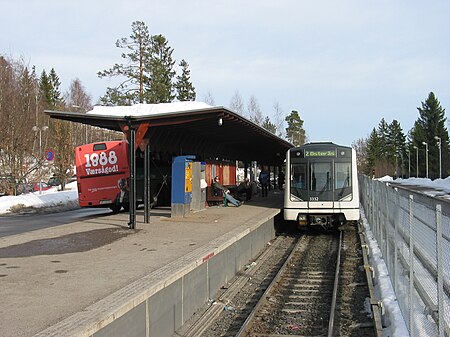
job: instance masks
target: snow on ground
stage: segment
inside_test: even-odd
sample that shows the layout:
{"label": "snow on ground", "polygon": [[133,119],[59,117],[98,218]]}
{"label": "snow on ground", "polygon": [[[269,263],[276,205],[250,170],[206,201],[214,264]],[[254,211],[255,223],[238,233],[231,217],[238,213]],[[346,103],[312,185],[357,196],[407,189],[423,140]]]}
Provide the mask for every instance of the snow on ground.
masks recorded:
{"label": "snow on ground", "polygon": [[387,182],[391,181],[399,184],[406,185],[420,186],[424,188],[431,188],[428,190],[424,189],[420,192],[430,196],[438,196],[442,198],[449,199],[450,201],[450,177],[443,179],[437,179],[433,180],[424,178],[417,178],[401,179],[401,178],[393,180],[393,178],[389,176],[385,176],[376,180]]}
{"label": "snow on ground", "polygon": [[18,196],[4,196],[0,197],[0,215],[4,215],[21,212],[25,209],[36,209],[60,207],[64,207],[65,209],[76,208],[78,207],[78,201],[77,184],[76,181],[67,184],[64,191],[59,191],[57,186],[41,192],[41,195],[39,191],[30,193],[23,194]]}

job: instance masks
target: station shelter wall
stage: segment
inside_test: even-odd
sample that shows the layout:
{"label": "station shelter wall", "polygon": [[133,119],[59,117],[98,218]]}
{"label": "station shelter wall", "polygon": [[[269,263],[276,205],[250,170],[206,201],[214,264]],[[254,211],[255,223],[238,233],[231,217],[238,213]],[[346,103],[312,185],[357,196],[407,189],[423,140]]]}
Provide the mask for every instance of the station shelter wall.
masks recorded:
{"label": "station shelter wall", "polygon": [[219,176],[222,185],[236,185],[236,164],[233,162],[221,162],[215,161],[217,162],[206,162],[205,173],[205,178],[209,187],[211,185],[213,180],[215,176]]}

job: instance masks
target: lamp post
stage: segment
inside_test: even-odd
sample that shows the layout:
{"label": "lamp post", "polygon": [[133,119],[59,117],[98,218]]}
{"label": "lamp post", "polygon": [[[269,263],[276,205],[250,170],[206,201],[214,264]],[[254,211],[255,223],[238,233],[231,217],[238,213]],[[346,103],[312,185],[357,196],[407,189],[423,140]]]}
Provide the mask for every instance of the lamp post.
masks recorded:
{"label": "lamp post", "polygon": [[414,145],[413,147],[416,149],[416,178],[418,178],[418,147]]}
{"label": "lamp post", "polygon": [[48,126],[43,126],[40,128],[37,126],[33,126],[32,130],[34,131],[38,131],[39,133],[39,154],[38,152],[39,164],[38,168],[39,170],[39,183],[38,181],[39,189],[39,194],[43,193],[42,192],[42,185],[40,180],[41,178],[41,162],[40,162],[42,158],[42,131],[46,131],[48,128]]}
{"label": "lamp post", "polygon": [[407,150],[408,156],[408,178],[412,177],[411,176],[411,168],[410,157],[411,155],[409,147]]}
{"label": "lamp post", "polygon": [[438,140],[439,156],[439,178],[442,179],[442,155],[441,142],[441,138],[437,136],[433,137],[437,140]]}
{"label": "lamp post", "polygon": [[425,145],[426,157],[426,177],[428,180],[428,143],[424,142],[421,143],[424,145]]}

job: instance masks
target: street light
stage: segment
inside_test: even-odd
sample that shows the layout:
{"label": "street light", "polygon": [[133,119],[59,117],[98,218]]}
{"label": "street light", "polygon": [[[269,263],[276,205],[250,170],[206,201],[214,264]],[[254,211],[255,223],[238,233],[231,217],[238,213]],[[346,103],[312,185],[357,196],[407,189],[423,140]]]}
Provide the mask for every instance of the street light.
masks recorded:
{"label": "street light", "polygon": [[410,154],[410,150],[408,147],[407,151],[408,155],[408,178],[412,177],[411,176],[411,167],[410,158],[411,152]]}
{"label": "street light", "polygon": [[428,143],[424,142],[421,143],[424,145],[425,145],[426,153],[426,177],[428,180]]}
{"label": "street light", "polygon": [[438,140],[439,156],[439,178],[442,179],[442,155],[441,142],[441,138],[437,136],[433,137],[437,140]]}
{"label": "street light", "polygon": [[41,178],[41,163],[40,161],[42,157],[42,131],[46,131],[48,128],[48,126],[43,126],[40,128],[37,126],[33,126],[32,130],[34,131],[38,131],[39,133],[39,154],[38,152],[39,164],[38,168],[39,170],[39,183],[38,181],[39,189],[39,194],[43,193],[42,192],[42,185],[40,180]]}
{"label": "street light", "polygon": [[416,178],[418,178],[418,147],[414,145],[413,147],[416,149]]}

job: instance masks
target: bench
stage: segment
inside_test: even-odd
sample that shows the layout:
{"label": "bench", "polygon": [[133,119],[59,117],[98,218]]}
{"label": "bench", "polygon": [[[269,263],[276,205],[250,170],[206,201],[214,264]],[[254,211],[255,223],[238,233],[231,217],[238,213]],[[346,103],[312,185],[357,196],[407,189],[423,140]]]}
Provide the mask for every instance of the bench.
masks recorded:
{"label": "bench", "polygon": [[[228,206],[228,200],[222,195],[214,195],[214,188],[211,186],[206,186],[206,203],[207,201],[209,207],[214,204],[221,203],[223,202],[224,206]],[[241,201],[245,199],[246,198],[245,191],[238,193],[237,190],[237,186],[235,185],[225,185],[224,187],[230,190],[230,194],[236,199]]]}
{"label": "bench", "polygon": [[211,186],[207,186],[206,189],[206,201],[208,204],[208,206],[212,206],[211,205],[223,202],[225,205],[226,199],[223,195],[214,195],[214,188]]}

